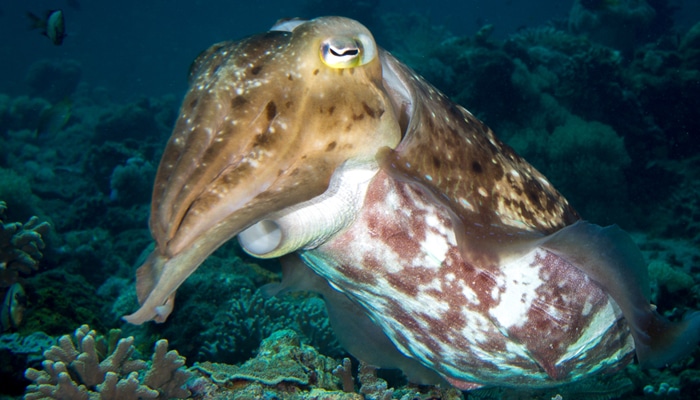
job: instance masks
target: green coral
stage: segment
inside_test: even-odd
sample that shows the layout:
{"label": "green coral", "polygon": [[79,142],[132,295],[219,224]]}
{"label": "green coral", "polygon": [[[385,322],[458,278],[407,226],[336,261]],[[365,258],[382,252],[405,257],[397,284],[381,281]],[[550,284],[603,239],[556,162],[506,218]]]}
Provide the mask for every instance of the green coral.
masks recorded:
{"label": "green coral", "polygon": [[697,65],[700,60],[700,22],[698,22],[686,33],[681,42],[679,48],[683,58],[689,66]]}
{"label": "green coral", "polygon": [[568,115],[564,123],[554,128],[553,132],[547,136],[546,131],[533,132],[522,138],[514,138],[510,143],[539,169],[585,218],[601,224],[617,222],[624,225],[627,221],[621,221],[619,216],[628,214],[623,211],[627,203],[627,191],[624,171],[630,164],[630,158],[626,150],[624,140],[608,125],[595,121],[586,121],[577,116]]}
{"label": "green coral", "polygon": [[37,270],[39,261],[43,257],[41,250],[45,247],[44,237],[50,230],[49,224],[41,221],[34,215],[24,224],[18,222],[4,223],[6,207],[5,201],[0,201],[0,288],[4,288],[16,282],[20,273],[27,274]]}
{"label": "green coral", "polygon": [[317,297],[287,296],[283,301],[274,297],[266,298],[258,291],[254,292],[247,288],[243,288],[228,302],[228,306],[217,313],[208,329],[200,335],[204,343],[200,350],[200,358],[219,362],[239,362],[248,358],[264,338],[278,330],[290,327],[300,334],[303,341],[319,348],[327,354],[337,354],[342,353],[328,321],[324,301]]}
{"label": "green coral", "polygon": [[36,206],[38,202],[38,198],[33,194],[30,182],[28,178],[19,174],[13,170],[0,168],[0,198],[6,203],[6,207],[9,207],[12,212],[12,218],[24,220],[36,214]]}
{"label": "green coral", "polygon": [[665,288],[672,293],[682,290],[687,290],[693,287],[695,283],[693,277],[681,270],[673,267],[665,262],[656,260],[650,262],[648,269],[650,278],[654,282],[655,282],[660,286]]}
{"label": "green coral", "polygon": [[81,323],[88,323],[98,329],[102,329],[104,324],[100,311],[102,306],[107,300],[95,295],[96,289],[80,275],[68,273],[63,269],[56,268],[40,273],[28,279],[26,288],[29,306],[27,311],[25,320],[21,328],[21,332],[43,331],[52,335],[58,335]]}

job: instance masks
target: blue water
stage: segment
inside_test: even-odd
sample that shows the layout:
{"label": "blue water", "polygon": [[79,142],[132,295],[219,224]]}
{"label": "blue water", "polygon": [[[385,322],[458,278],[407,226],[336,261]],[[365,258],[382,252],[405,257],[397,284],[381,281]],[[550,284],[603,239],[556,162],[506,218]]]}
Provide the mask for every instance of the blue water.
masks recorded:
{"label": "blue water", "polygon": [[[1,72],[6,79],[0,80],[0,92],[22,93],[22,77],[29,65],[41,58],[72,58],[82,62],[85,82],[106,87],[116,98],[131,98],[168,93],[181,93],[186,89],[185,74],[193,58],[201,51],[216,42],[238,38],[267,29],[279,18],[294,16],[311,17],[318,16],[303,6],[304,1],[145,1],[80,1],[80,9],[71,8],[65,1],[41,1],[27,3],[16,1],[3,2],[0,6],[0,32],[4,41],[0,48]],[[547,0],[534,2],[511,0],[481,1],[388,1],[381,1],[377,11],[409,12],[414,11],[428,15],[435,24],[443,25],[456,35],[472,34],[485,23],[495,24],[495,37],[504,37],[522,27],[541,25],[554,18],[566,19],[572,1]],[[44,36],[27,30],[28,20],[24,15],[27,10],[37,13],[56,8],[65,9],[68,38],[62,47],[53,47]],[[695,2],[687,0],[682,3],[685,11],[678,14],[682,25],[687,25],[700,11],[700,6]],[[332,7],[340,14],[342,7]]]}
{"label": "blue water", "polygon": [[[567,29],[573,0],[413,0],[346,1],[300,0],[271,1],[141,0],[109,1],[67,0],[3,1],[0,5],[0,201],[7,201],[7,210],[0,209],[0,223],[25,223],[33,214],[53,226],[44,236],[43,258],[36,256],[36,267],[9,278],[0,273],[0,303],[15,281],[24,286],[29,304],[22,325],[0,332],[0,357],[10,353],[17,357],[0,366],[0,395],[20,396],[28,382],[21,377],[26,366],[38,368],[48,342],[86,322],[103,334],[116,327],[135,337],[139,358],[148,359],[154,340],[165,337],[191,363],[206,361],[242,363],[255,355],[262,339],[283,328],[292,328],[321,353],[340,359],[347,355],[332,335],[322,301],[312,295],[270,300],[259,289],[280,278],[278,262],[253,260],[232,242],[213,255],[180,289],[173,314],[165,324],[126,325],[119,317],[135,310],[134,273],[152,242],[148,226],[152,182],[187,86],[187,75],[193,59],[212,44],[267,31],[279,18],[342,15],[357,19],[371,29],[379,42],[494,129],[495,133],[546,175],[583,217],[601,225],[616,223],[630,231],[650,268],[651,300],[667,318],[679,319],[685,311],[700,309],[700,133],[700,28],[694,37],[687,32],[700,21],[700,0],[645,0],[659,9],[669,6],[677,9],[644,29],[618,22],[576,37]],[[631,398],[669,398],[696,399],[700,394],[700,353],[696,347],[692,356],[664,370],[643,371],[631,366],[599,390]],[[27,11],[38,15],[62,8],[67,26],[65,42],[59,47],[30,27]],[[15,330],[24,338],[38,331],[49,333],[30,350],[11,347]],[[514,398],[555,398],[555,392],[521,391],[506,393]],[[0,263],[19,246],[0,237]],[[644,0],[584,0],[605,7]],[[31,78],[29,71],[47,71],[56,67],[60,74]],[[399,374],[386,374],[389,384],[404,385]],[[571,389],[571,393],[598,393],[594,387]]]}

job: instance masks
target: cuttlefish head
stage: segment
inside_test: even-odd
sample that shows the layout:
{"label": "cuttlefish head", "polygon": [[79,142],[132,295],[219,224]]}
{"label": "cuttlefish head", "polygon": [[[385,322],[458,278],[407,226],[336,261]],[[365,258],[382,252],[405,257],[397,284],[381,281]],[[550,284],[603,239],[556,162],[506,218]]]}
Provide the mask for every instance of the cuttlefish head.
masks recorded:
{"label": "cuttlefish head", "polygon": [[[190,89],[185,98],[174,130],[163,155],[154,185],[150,225],[157,247],[137,273],[137,291],[141,308],[125,318],[128,322],[163,321],[171,311],[175,290],[220,245],[253,225],[260,226],[270,215],[315,198],[327,191],[334,173],[342,166],[372,163],[379,148],[395,148],[402,135],[388,95],[383,87],[379,51],[370,32],[356,21],[337,17],[327,17],[305,22],[295,21],[279,24],[271,31],[235,42],[220,43],[203,52],[194,62],[190,72]],[[270,255],[294,251],[305,243],[284,246],[278,232],[275,243],[259,245],[248,235],[248,247]]]}

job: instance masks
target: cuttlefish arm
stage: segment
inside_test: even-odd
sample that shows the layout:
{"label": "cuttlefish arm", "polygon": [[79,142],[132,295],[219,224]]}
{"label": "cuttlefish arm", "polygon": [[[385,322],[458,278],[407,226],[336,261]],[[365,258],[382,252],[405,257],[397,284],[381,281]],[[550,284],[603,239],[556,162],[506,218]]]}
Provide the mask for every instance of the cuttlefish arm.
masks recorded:
{"label": "cuttlefish arm", "polygon": [[271,213],[317,197],[328,189],[332,176],[341,165],[359,165],[375,163],[377,148],[396,147],[400,139],[400,131],[389,98],[382,88],[381,68],[376,46],[370,32],[356,21],[340,18],[324,18],[283,28],[234,42],[226,42],[214,46],[198,57],[191,70],[190,88],[182,104],[180,115],[160,163],[154,186],[150,226],[157,248],[137,272],[137,292],[141,308],[124,319],[135,324],[151,320],[164,321],[172,309],[176,289],[214,250],[246,228],[262,220]]}
{"label": "cuttlefish arm", "polygon": [[700,312],[689,313],[682,322],[672,323],[658,314],[649,302],[649,283],[647,267],[641,253],[629,236],[617,226],[603,227],[583,221],[562,195],[534,168],[498,139],[490,129],[465,109],[453,103],[414,72],[387,53],[383,53],[384,79],[405,132],[400,145],[393,149],[385,148],[379,154],[380,163],[385,171],[396,179],[416,185],[450,210],[460,251],[466,261],[479,265],[498,265],[506,259],[524,254],[536,247],[542,247],[571,263],[604,289],[617,303],[631,328],[640,364],[647,367],[661,367],[691,352],[700,340]]}

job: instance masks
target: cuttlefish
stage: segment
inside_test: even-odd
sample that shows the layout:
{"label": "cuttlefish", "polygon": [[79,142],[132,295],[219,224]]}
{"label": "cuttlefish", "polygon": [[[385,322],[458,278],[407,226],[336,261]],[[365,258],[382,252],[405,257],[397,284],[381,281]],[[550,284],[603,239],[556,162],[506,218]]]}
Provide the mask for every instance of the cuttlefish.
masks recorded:
{"label": "cuttlefish", "polygon": [[548,386],[573,381],[600,371],[615,371],[636,357],[643,367],[662,367],[693,351],[700,338],[700,313],[694,312],[673,324],[658,314],[649,301],[649,280],[643,256],[628,235],[617,226],[603,227],[584,221],[547,179],[496,137],[487,126],[376,44],[371,33],[358,22],[337,16],[304,21],[282,21],[265,33],[215,45],[197,57],[190,70],[190,87],[161,161],[154,184],[150,226],[157,247],[137,272],[137,292],[141,308],[124,319],[136,324],[151,320],[163,322],[173,310],[176,290],[212,252],[236,235],[244,251],[259,258],[282,257],[284,278],[270,293],[302,289],[322,293],[340,343],[357,358],[378,367],[399,368],[415,383],[449,383],[463,390],[485,385]]}

